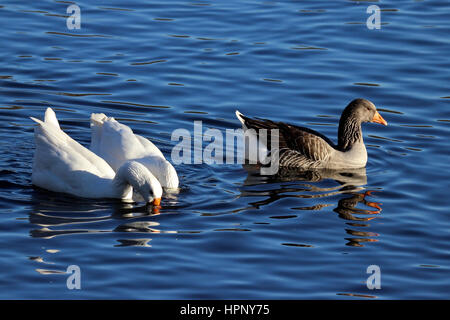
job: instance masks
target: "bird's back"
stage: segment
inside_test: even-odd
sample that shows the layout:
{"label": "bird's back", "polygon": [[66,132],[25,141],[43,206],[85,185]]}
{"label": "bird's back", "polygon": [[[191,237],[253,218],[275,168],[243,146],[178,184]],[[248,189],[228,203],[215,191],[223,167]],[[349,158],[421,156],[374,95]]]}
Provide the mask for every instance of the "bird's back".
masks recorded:
{"label": "bird's back", "polygon": [[[34,154],[32,180],[33,184],[54,191],[72,193],[71,190],[80,185],[80,180],[103,178],[113,178],[115,174],[111,167],[102,159],[86,148],[74,140],[61,130],[56,118],[51,115],[53,111],[49,108],[51,111],[46,111],[45,121],[32,118],[38,124],[35,128],[35,137],[36,149]],[[84,172],[84,176],[77,173]]]}
{"label": "bird's back", "polygon": [[116,170],[126,161],[138,159],[148,156],[156,156],[164,158],[160,150],[149,140],[133,133],[132,129],[125,125],[120,123],[111,117],[102,117],[96,113],[91,116],[92,137],[91,142],[91,150],[103,158]]}
{"label": "bird's back", "polygon": [[278,152],[280,166],[295,167],[313,168],[326,166],[329,159],[336,151],[335,147],[332,141],[325,136],[316,131],[310,129],[281,122],[276,122],[265,119],[255,119],[249,118],[238,112],[236,112],[237,117],[242,123],[244,130],[254,129],[257,135],[260,129],[264,129],[268,130],[268,139],[272,138],[269,130],[278,130],[278,135],[273,137],[278,140],[278,150],[271,150],[271,144],[268,140],[267,145],[268,150],[273,153]]}

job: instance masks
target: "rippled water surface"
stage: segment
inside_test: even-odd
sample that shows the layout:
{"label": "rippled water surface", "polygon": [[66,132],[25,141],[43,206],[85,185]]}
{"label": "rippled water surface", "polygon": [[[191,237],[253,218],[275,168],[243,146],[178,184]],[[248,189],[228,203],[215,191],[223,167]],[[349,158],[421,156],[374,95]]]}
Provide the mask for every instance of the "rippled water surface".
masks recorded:
{"label": "rippled water surface", "polygon": [[[77,298],[188,299],[266,298],[271,299],[396,299],[403,298],[448,299],[450,290],[449,184],[450,116],[449,62],[450,6],[447,1],[211,1],[76,1],[81,9],[81,29],[69,30],[66,25],[68,1],[4,1],[0,4],[1,45],[0,50],[0,269],[0,298],[69,299]],[[170,161],[172,148],[171,133],[179,127],[193,132],[193,121],[202,120],[203,128],[234,129],[240,126],[233,112],[237,109],[249,115],[296,123],[319,131],[336,141],[337,124],[344,105],[358,96],[373,101],[389,125],[364,124],[363,133],[369,156],[367,168],[350,172],[290,173],[273,177],[261,176],[256,168],[233,164],[176,165],[182,185],[179,194],[164,195],[161,210],[116,201],[78,199],[36,188],[31,185],[32,160],[34,148],[32,117],[42,118],[46,107],[53,106],[65,132],[87,147],[90,141],[89,114],[104,111],[156,143]],[[381,29],[368,30],[366,8],[373,3],[381,7]],[[366,285],[368,265],[378,265],[381,270],[381,290],[369,290]],[[67,290],[67,266],[78,265],[81,269],[81,290]]]}

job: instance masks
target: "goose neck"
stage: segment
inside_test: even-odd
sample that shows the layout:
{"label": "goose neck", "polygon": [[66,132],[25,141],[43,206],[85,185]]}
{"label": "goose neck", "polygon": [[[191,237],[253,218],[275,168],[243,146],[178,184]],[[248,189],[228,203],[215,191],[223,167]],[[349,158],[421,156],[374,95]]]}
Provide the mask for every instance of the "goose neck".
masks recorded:
{"label": "goose neck", "polygon": [[338,136],[338,149],[342,151],[346,151],[350,149],[353,145],[357,143],[362,143],[363,139],[361,128],[361,122],[353,117],[347,117],[345,118],[341,118],[339,125]]}

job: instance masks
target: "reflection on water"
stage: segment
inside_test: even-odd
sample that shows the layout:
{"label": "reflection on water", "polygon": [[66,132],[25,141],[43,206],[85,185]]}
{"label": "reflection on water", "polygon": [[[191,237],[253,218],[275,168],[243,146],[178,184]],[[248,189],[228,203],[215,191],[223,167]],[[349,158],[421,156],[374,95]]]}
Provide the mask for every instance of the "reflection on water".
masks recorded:
{"label": "reflection on water", "polygon": [[[366,197],[371,195],[372,191],[367,191],[361,194],[352,192],[350,196],[339,200],[338,205],[333,211],[337,212],[340,218],[351,221],[345,223],[352,229],[345,229],[347,233],[353,237],[345,239],[349,241],[346,245],[363,247],[362,242],[375,242],[379,241],[373,237],[379,237],[379,234],[368,231],[360,231],[353,228],[370,228],[370,224],[364,222],[370,221],[376,217],[368,215],[373,215],[381,213],[381,203],[367,201]],[[361,209],[355,207],[360,203],[376,209],[376,210]]]}
{"label": "reflection on water", "polygon": [[[338,213],[339,218],[350,221],[345,224],[352,228],[345,229],[346,233],[353,237],[345,238],[348,246],[363,246],[362,242],[375,242],[379,234],[368,231],[361,231],[357,228],[371,228],[368,222],[381,212],[381,203],[367,200],[367,197],[373,197],[374,193],[379,191],[367,191],[359,193],[367,183],[366,168],[341,170],[319,169],[306,171],[290,168],[281,168],[276,176],[261,176],[258,165],[244,165],[248,175],[243,185],[251,188],[243,188],[241,197],[267,197],[264,199],[249,203],[252,207],[257,208],[270,204],[284,198],[321,199],[321,203],[291,208],[295,210],[316,211],[326,207],[335,207],[333,211]],[[329,187],[321,187],[317,183],[325,180],[332,180],[338,185]],[[281,216],[273,216],[270,218],[283,219],[296,218],[296,215],[285,215]],[[263,185],[270,185],[270,189],[265,188],[261,190],[254,188]],[[271,187],[281,182],[292,182],[288,184],[282,184],[277,188]],[[340,195],[341,199],[336,203],[331,197]],[[372,209],[356,208],[359,204]],[[296,183],[300,181],[309,183]]]}
{"label": "reflection on water", "polygon": [[258,165],[244,165],[244,169],[248,172],[248,176],[243,185],[249,185],[256,184],[260,181],[274,182],[281,181],[293,181],[297,180],[302,181],[318,182],[327,179],[335,180],[342,187],[349,186],[356,187],[365,185],[367,182],[366,168],[338,170],[324,169],[307,170],[303,170],[296,168],[280,167],[278,173],[272,176],[262,176],[258,174],[259,170],[260,170]]}
{"label": "reflection on water", "polygon": [[[260,176],[260,168],[256,165],[243,165],[247,175],[240,190],[239,198],[264,198],[248,203],[249,207],[241,208],[233,212],[237,213],[252,208],[258,209],[286,198],[297,199],[303,199],[301,206],[292,207],[291,211],[317,211],[331,206],[333,211],[337,213],[339,218],[346,220],[346,234],[351,236],[346,244],[350,246],[363,246],[363,242],[374,242],[379,235],[367,230],[371,226],[367,223],[381,212],[381,203],[367,200],[375,195],[372,191],[362,191],[367,183],[366,169],[336,170],[325,169],[304,171],[290,168],[280,168],[278,174],[273,176]],[[165,230],[155,218],[162,213],[178,207],[178,193],[167,193],[161,208],[133,203],[123,203],[119,201],[94,201],[87,199],[80,199],[45,191],[36,187],[32,194],[33,200],[33,210],[28,216],[30,223],[40,228],[35,228],[30,231],[31,237],[48,239],[66,235],[88,234],[117,233],[117,240],[120,244],[115,246],[138,246],[149,247],[150,238],[123,238],[118,233],[127,233],[131,235],[180,233],[188,231]],[[271,215],[270,219],[285,219],[296,218],[297,214]],[[247,228],[224,228],[213,228],[214,231],[252,231]],[[77,202],[77,211],[72,207],[75,198]],[[295,244],[284,243],[288,246]],[[378,189],[377,196],[381,195]],[[364,231],[358,230],[365,227]]]}
{"label": "reflection on water", "polygon": [[[81,199],[55,193],[44,191],[36,187],[33,196],[33,210],[28,217],[30,223],[41,228],[30,230],[31,237],[50,239],[58,236],[82,234],[109,233],[130,233],[134,234],[167,233],[176,233],[176,231],[159,230],[159,222],[146,220],[152,218],[160,214],[160,210],[165,210],[162,207],[149,205],[141,205],[133,203],[125,203],[113,200],[109,201],[94,201],[87,199]],[[117,239],[121,246],[151,246],[147,243],[152,239]],[[116,222],[115,227],[108,229],[97,228],[96,226],[111,222],[112,221]],[[177,196],[175,192],[167,195],[169,200],[168,207],[170,207],[170,201],[176,204]],[[78,205],[78,210],[74,210],[72,200],[76,200]],[[137,219],[145,219],[145,220],[131,221]],[[103,211],[107,215],[100,215]]]}
{"label": "reflection on water", "polygon": [[[41,0],[32,2],[8,1],[0,6],[7,19],[0,19],[3,52],[0,68],[0,232],[3,236],[1,298],[83,298],[157,298],[330,299],[358,299],[375,297],[374,292],[365,290],[366,266],[378,263],[386,276],[376,298],[439,299],[448,296],[448,284],[442,281],[448,271],[448,186],[450,126],[448,76],[448,4],[443,2],[409,1],[393,6],[381,2],[382,30],[368,30],[366,25],[368,1],[327,2],[313,1],[221,1],[196,3],[132,0],[122,4],[95,5],[92,1],[77,0],[82,12],[82,29],[68,30],[65,23],[68,1]],[[164,197],[160,210],[135,204],[73,198],[31,187],[33,126],[29,116],[41,117],[47,106],[54,106],[65,132],[87,147],[90,140],[89,116],[93,112],[104,113],[130,125],[135,132],[153,140],[169,160],[173,145],[171,134],[176,127],[191,130],[193,121],[202,120],[205,128],[229,129],[241,127],[233,112],[237,109],[253,116],[307,126],[335,140],[340,112],[345,104],[357,96],[373,100],[390,125],[384,129],[367,123],[362,129],[369,156],[367,171],[328,171],[290,172],[284,169],[275,177],[260,176],[259,171],[237,165],[181,165],[176,168],[182,185],[181,194]],[[66,289],[64,273],[68,265],[75,263],[83,269],[84,288],[77,293]]]}

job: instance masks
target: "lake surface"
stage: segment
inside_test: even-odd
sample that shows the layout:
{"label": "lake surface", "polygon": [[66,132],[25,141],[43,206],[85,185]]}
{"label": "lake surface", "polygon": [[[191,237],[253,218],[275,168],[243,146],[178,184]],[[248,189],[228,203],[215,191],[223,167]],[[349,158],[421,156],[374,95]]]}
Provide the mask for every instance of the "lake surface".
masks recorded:
{"label": "lake surface", "polygon": [[[0,84],[0,299],[450,299],[449,173],[450,169],[450,58],[450,3],[446,1],[193,1],[76,1],[81,10],[81,28],[71,30],[66,26],[68,1],[6,1],[0,4],[1,49]],[[373,101],[389,125],[364,124],[363,133],[369,156],[367,167],[357,172],[320,173],[261,176],[255,168],[234,164],[176,164],[181,183],[179,194],[165,194],[159,212],[142,205],[116,201],[79,199],[32,187],[33,123],[28,117],[42,118],[48,105],[54,109],[64,131],[87,147],[90,142],[89,116],[93,112],[103,112],[130,126],[135,132],[153,140],[170,162],[172,148],[179,142],[170,140],[173,130],[180,128],[193,132],[194,121],[202,121],[203,128],[234,129],[241,127],[233,112],[238,109],[246,115],[290,122],[320,131],[335,141],[340,113],[351,100],[360,96]],[[81,290],[69,290],[66,285],[69,265],[79,265],[81,272]],[[381,8],[381,29],[368,29],[366,7],[375,4]],[[368,266],[377,264],[381,272],[381,289],[367,289]]]}

